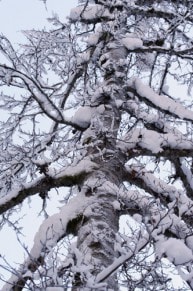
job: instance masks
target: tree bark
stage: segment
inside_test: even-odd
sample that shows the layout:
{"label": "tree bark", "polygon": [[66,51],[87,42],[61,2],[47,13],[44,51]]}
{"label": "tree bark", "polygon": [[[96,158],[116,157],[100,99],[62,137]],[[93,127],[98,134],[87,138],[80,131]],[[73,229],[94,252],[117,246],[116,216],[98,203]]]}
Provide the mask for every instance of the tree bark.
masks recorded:
{"label": "tree bark", "polygon": [[[95,277],[101,271],[112,263],[116,256],[114,249],[114,244],[116,233],[118,230],[119,217],[117,211],[113,207],[112,202],[116,200],[116,197],[114,189],[110,189],[112,186],[117,184],[117,177],[114,175],[110,177],[108,173],[109,164],[107,164],[107,172],[105,168],[94,173],[84,182],[83,187],[85,191],[85,195],[94,195],[96,198],[96,202],[84,211],[84,219],[78,230],[78,235],[77,246],[82,254],[83,261],[81,262],[82,266],[90,266],[89,272]],[[73,290],[83,290],[86,282],[84,281],[90,278],[81,278],[81,274],[76,273]],[[107,279],[107,289],[118,290],[118,285],[116,275],[113,275]],[[95,186],[93,183],[94,180]]]}
{"label": "tree bark", "polygon": [[[114,249],[114,245],[119,226],[119,215],[118,211],[114,209],[113,201],[117,201],[117,190],[122,180],[121,168],[123,170],[124,161],[120,154],[116,148],[116,141],[119,127],[121,122],[120,113],[116,105],[116,99],[121,99],[121,89],[117,90],[118,85],[123,81],[121,78],[117,79],[116,74],[120,69],[116,65],[116,63],[122,55],[115,60],[110,59],[113,64],[104,69],[104,82],[108,83],[108,91],[101,96],[94,102],[101,104],[106,109],[94,121],[93,119],[95,136],[90,146],[88,146],[88,156],[94,156],[93,161],[99,165],[99,169],[92,173],[82,184],[81,188],[84,192],[86,196],[94,195],[96,198],[95,202],[90,208],[85,210],[83,222],[79,227],[77,235],[77,246],[83,257],[82,266],[90,266],[89,272],[95,279],[97,274],[110,265],[118,255]],[[117,276],[118,275],[114,274],[106,279],[104,289],[99,290],[119,290]],[[72,291],[83,290],[89,278],[83,278],[81,274],[77,273]],[[90,290],[94,290],[91,286]]]}

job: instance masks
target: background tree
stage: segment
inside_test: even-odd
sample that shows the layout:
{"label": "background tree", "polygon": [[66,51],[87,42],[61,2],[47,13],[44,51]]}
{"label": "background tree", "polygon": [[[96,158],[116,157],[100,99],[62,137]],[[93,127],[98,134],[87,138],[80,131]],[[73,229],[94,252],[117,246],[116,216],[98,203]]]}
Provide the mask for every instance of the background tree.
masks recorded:
{"label": "background tree", "polygon": [[[125,286],[127,290],[174,290],[170,278],[170,273],[178,272],[184,282],[185,290],[193,288],[193,245],[192,216],[193,212],[192,191],[192,159],[193,149],[192,130],[193,116],[191,95],[193,50],[192,36],[193,30],[193,1],[110,0],[80,1],[78,7],[72,10],[68,22],[64,24],[56,17],[50,20],[53,24],[52,31],[25,31],[27,41],[17,53],[4,35],[0,39],[0,50],[5,60],[0,66],[0,84],[2,89],[0,107],[7,112],[7,120],[1,122],[0,155],[1,196],[0,200],[1,226],[11,225],[19,235],[20,227],[13,223],[12,215],[22,211],[23,202],[31,196],[38,195],[42,198],[42,211],[45,218],[34,238],[34,244],[31,250],[25,247],[27,258],[18,270],[9,266],[12,276],[2,290],[70,290],[119,290]],[[46,210],[47,200],[52,197],[51,203],[62,197],[60,212],[49,217]],[[128,220],[128,233],[120,233],[119,228],[120,218],[126,214]],[[51,196],[51,189],[61,189],[59,197],[55,191]],[[177,95],[174,89],[179,85],[180,91]],[[10,88],[17,89],[14,95]]]}

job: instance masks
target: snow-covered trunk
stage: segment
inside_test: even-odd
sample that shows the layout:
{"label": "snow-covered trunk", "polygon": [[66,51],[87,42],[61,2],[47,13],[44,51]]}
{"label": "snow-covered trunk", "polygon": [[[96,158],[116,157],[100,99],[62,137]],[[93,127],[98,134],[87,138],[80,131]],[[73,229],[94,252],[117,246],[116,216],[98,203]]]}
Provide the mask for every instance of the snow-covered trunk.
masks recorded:
{"label": "snow-covered trunk", "polygon": [[107,285],[95,286],[94,281],[97,275],[114,261],[118,255],[115,249],[116,234],[119,226],[119,214],[117,210],[117,197],[120,183],[122,182],[122,171],[124,164],[124,159],[116,147],[117,137],[121,122],[120,105],[124,99],[124,86],[126,69],[125,62],[127,54],[127,50],[113,34],[104,31],[107,38],[105,47],[99,60],[98,64],[101,69],[102,75],[100,89],[96,88],[96,93],[91,100],[90,104],[92,109],[97,109],[91,120],[90,127],[83,133],[83,143],[86,144],[88,156],[92,158],[93,161],[99,165],[99,168],[92,173],[82,182],[81,189],[85,196],[93,196],[96,198],[94,203],[84,211],[82,223],[79,226],[77,233],[77,247],[81,255],[78,259],[81,272],[77,271],[74,282],[73,291],[82,290],[86,287],[90,290],[98,289],[103,290],[119,290],[117,277],[114,273],[103,282]]}
{"label": "snow-covered trunk", "polygon": [[[116,253],[114,249],[114,245],[116,233],[118,230],[118,215],[113,206],[113,202],[116,198],[115,186],[118,180],[116,175],[111,173],[109,176],[110,163],[107,163],[106,167],[102,167],[100,171],[97,171],[86,180],[83,186],[85,189],[85,195],[95,195],[96,200],[84,213],[84,219],[78,230],[78,237],[77,246],[82,255],[82,268],[85,269],[86,277],[82,279],[80,273],[76,273],[76,278],[73,290],[82,290],[86,286],[90,286],[91,290],[92,288],[93,281],[97,274],[101,272],[106,267],[110,265],[116,257]],[[114,275],[107,279],[107,289],[118,290],[118,286],[115,274]],[[91,282],[88,282],[89,278]]]}
{"label": "snow-covered trunk", "polygon": [[[99,165],[99,169],[94,171],[90,176],[85,179],[81,186],[81,190],[87,196],[93,196],[96,198],[94,203],[84,211],[83,216],[84,218],[78,229],[77,237],[77,247],[82,255],[81,261],[82,271],[85,267],[85,278],[82,277],[82,273],[77,272],[73,288],[73,290],[82,290],[86,286],[93,290],[92,285],[93,281],[97,275],[99,273],[112,263],[117,256],[114,246],[116,234],[118,230],[119,216],[115,206],[117,199],[118,191],[121,180],[121,170],[123,167],[123,162],[119,153],[116,149],[116,141],[119,127],[121,120],[120,114],[114,99],[116,94],[114,90],[116,86],[112,78],[110,87],[111,89],[108,98],[108,102],[103,102],[104,111],[91,121],[92,133],[92,143],[87,145],[88,155],[93,157],[93,161]],[[111,275],[105,283],[107,284],[104,290],[118,290],[117,275]],[[103,290],[102,286],[98,286],[99,290]],[[91,282],[87,281],[91,278]],[[107,98],[105,94],[104,99]]]}
{"label": "snow-covered trunk", "polygon": [[[115,202],[117,199],[118,189],[121,179],[121,172],[122,164],[121,157],[116,152],[116,139],[120,122],[120,115],[115,105],[110,97],[109,105],[105,105],[106,109],[92,122],[95,123],[95,138],[94,135],[91,145],[88,145],[88,155],[93,157],[93,161],[99,165],[99,169],[90,174],[84,181],[81,186],[81,190],[85,196],[93,196],[96,198],[94,203],[84,211],[83,216],[84,218],[80,224],[77,234],[77,247],[81,254],[81,269],[82,273],[77,272],[75,279],[74,285],[72,290],[83,290],[84,287],[90,285],[90,291],[92,288],[92,283],[98,273],[111,264],[116,257],[116,252],[114,248],[115,237],[118,230],[118,226],[119,218],[118,213],[114,206]],[[107,284],[107,289],[118,290],[118,287],[116,275],[112,275],[105,283]],[[90,278],[91,282],[87,283]]]}

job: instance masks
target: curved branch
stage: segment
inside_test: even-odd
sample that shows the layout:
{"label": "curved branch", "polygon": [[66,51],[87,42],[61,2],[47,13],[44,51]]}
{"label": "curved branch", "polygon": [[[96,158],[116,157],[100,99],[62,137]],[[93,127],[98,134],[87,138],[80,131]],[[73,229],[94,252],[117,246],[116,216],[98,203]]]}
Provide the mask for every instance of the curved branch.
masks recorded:
{"label": "curved branch", "polygon": [[12,276],[4,286],[2,291],[10,290],[10,286],[13,288],[11,289],[19,291],[23,289],[27,281],[32,277],[32,273],[34,273],[40,266],[44,264],[44,259],[47,254],[56,246],[57,242],[63,238],[72,231],[68,227],[69,222],[76,219],[80,216],[82,216],[85,209],[89,206],[93,204],[95,199],[94,197],[85,197],[83,193],[79,193],[76,197],[69,201],[68,204],[62,207],[59,213],[55,214],[51,216],[42,223],[38,231],[35,236],[34,240],[34,244],[28,258],[24,264],[22,264],[21,269],[17,273],[12,275]]}
{"label": "curved branch", "polygon": [[148,105],[166,114],[168,114],[176,118],[177,118],[188,121],[193,122],[193,112],[185,108],[178,102],[172,99],[165,95],[159,95],[151,88],[147,85],[143,84],[140,79],[136,78],[129,83],[127,88],[128,92],[136,95],[140,100],[144,102]]}
{"label": "curved branch", "polygon": [[193,143],[191,140],[187,140],[187,137],[183,135],[179,132],[172,133],[160,133],[154,130],[149,130],[145,128],[138,128],[134,127],[119,141],[117,142],[117,146],[121,151],[125,153],[130,157],[143,155],[150,156],[155,156],[160,157],[158,156],[169,157],[175,156],[178,154],[179,157],[188,156],[192,156],[193,152]]}
{"label": "curved branch", "polygon": [[103,282],[106,279],[114,272],[123,264],[130,259],[138,252],[144,248],[146,247],[146,246],[149,242],[149,235],[147,232],[145,233],[139,237],[134,248],[129,250],[127,253],[127,254],[122,255],[114,260],[114,262],[98,274],[96,278],[95,283],[96,284]]}
{"label": "curved branch", "polygon": [[193,192],[193,185],[192,180],[193,182],[193,176],[191,170],[186,167],[185,163],[183,163],[183,159],[182,159],[177,155],[172,157],[171,156],[171,161],[173,164],[175,168],[176,173],[175,174],[175,178],[180,177],[185,189],[186,189],[186,192],[189,198],[193,199],[192,190]]}
{"label": "curved branch", "polygon": [[180,19],[181,20],[183,16],[185,20],[190,22],[191,23],[193,22],[193,18],[191,14],[191,12],[190,10],[188,14],[187,12],[183,15],[179,15],[172,12],[171,11],[169,12],[165,10],[162,11],[152,7],[142,8],[138,7],[133,7],[132,10],[130,6],[129,9],[130,7],[129,14],[130,15],[139,15],[143,16],[147,18],[156,18],[160,19],[161,18],[167,20],[172,20],[176,19],[176,21]]}
{"label": "curved branch", "polygon": [[63,187],[65,186],[68,187],[79,184],[86,175],[91,172],[98,167],[98,165],[88,160],[81,160],[78,164],[74,166],[70,166],[65,170],[54,175],[49,175],[48,171],[47,176],[43,176],[25,186],[19,188],[14,191],[12,191],[2,198],[0,200],[0,214],[2,214],[6,211],[21,203],[28,197],[34,195],[43,191],[48,191],[54,188]]}

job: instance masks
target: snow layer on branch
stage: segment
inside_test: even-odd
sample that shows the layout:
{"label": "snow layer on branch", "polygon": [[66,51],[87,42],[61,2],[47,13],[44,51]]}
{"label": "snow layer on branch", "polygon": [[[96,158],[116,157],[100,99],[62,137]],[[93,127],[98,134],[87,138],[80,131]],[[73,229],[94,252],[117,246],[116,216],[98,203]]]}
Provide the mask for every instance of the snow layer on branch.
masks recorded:
{"label": "snow layer on branch", "polygon": [[170,238],[165,241],[161,242],[158,242],[156,246],[158,256],[160,259],[162,255],[166,255],[168,259],[176,265],[180,265],[188,263],[193,260],[193,255],[191,250],[185,245],[183,241],[175,238]]}
{"label": "snow layer on branch", "polygon": [[85,128],[89,127],[91,120],[93,112],[93,109],[92,108],[88,106],[83,106],[85,107],[81,107],[77,110],[72,118],[72,122],[78,125],[83,128]]}
{"label": "snow layer on branch", "polygon": [[112,15],[109,11],[110,10],[105,9],[104,6],[100,5],[91,5],[87,6],[79,6],[75,8],[72,9],[69,16],[70,20],[74,22],[80,19],[80,17],[85,20],[92,20],[96,18],[103,17],[110,19],[114,19],[113,13]]}
{"label": "snow layer on branch", "polygon": [[[87,207],[90,202],[91,198],[86,200],[83,194],[79,193],[79,195],[73,199],[66,205],[62,207],[60,212],[50,217],[44,221],[36,235],[34,241],[34,245],[31,251],[32,258],[37,258],[40,254],[42,247],[47,247],[45,248],[53,247],[56,243],[59,238],[65,233],[66,227],[68,222],[79,214],[81,214],[86,207]],[[88,172],[96,166],[96,164],[92,162],[88,159],[85,159],[76,165],[72,165],[64,171],[56,175],[57,178],[62,177],[65,175],[77,175],[83,171]]]}
{"label": "snow layer on branch", "polygon": [[[83,214],[86,209],[95,202],[95,197],[85,197],[84,193],[80,192],[76,197],[69,201],[67,205],[65,205],[61,208],[60,212],[51,216],[43,222],[35,236],[34,240],[34,244],[30,253],[29,258],[21,267],[21,273],[24,268],[28,269],[27,268],[31,261],[37,259],[42,253],[44,256],[44,251],[50,250],[56,245],[58,240],[65,235],[66,229],[68,222],[79,216]],[[96,166],[96,164],[92,162],[88,159],[85,159],[76,165],[72,165],[68,168],[62,172],[58,173],[54,178],[59,178],[65,175],[77,175],[83,171],[88,172]],[[10,285],[11,285],[18,281],[18,276],[13,274],[11,278],[9,279],[7,284],[3,287],[2,291],[10,290]]]}
{"label": "snow layer on branch", "polygon": [[12,199],[16,197],[17,197],[17,196],[20,191],[27,190],[34,187],[39,184],[44,177],[42,174],[42,176],[31,182],[27,183],[23,183],[22,186],[18,187],[15,186],[13,190],[11,190],[6,194],[2,197],[0,199],[0,205],[2,205],[8,202]]}
{"label": "snow layer on branch", "polygon": [[164,95],[159,95],[153,91],[150,87],[142,83],[141,80],[137,78],[133,80],[131,85],[135,88],[137,92],[140,96],[145,98],[157,107],[176,115],[177,116],[182,119],[186,119],[193,120],[193,112],[187,109],[182,105],[174,100]]}
{"label": "snow layer on branch", "polygon": [[56,244],[59,238],[61,238],[65,233],[68,222],[75,218],[79,215],[83,213],[86,208],[92,203],[94,202],[94,198],[92,197],[86,199],[84,195],[80,193],[78,193],[80,194],[73,199],[66,205],[61,208],[60,212],[51,216],[46,220],[43,222],[35,236],[34,241],[34,245],[30,253],[30,257],[34,258],[38,258],[40,256],[42,249],[48,249],[53,248]]}
{"label": "snow layer on branch", "polygon": [[80,107],[75,113],[73,117],[72,117],[70,121],[76,124],[82,128],[87,128],[90,126],[91,120],[92,118],[96,116],[104,113],[105,109],[104,105],[100,105],[100,106],[93,108],[95,107],[84,106]]}
{"label": "snow layer on branch", "polygon": [[[54,179],[63,178],[61,177],[70,176],[74,177],[82,173],[83,172],[88,173],[94,169],[98,169],[98,165],[87,158],[86,158],[82,160],[77,164],[71,164],[70,166],[63,170],[56,171],[52,168],[49,168],[47,174]],[[41,175],[41,176],[31,182],[25,183],[23,183],[19,188],[19,186],[8,192],[7,194],[0,198],[0,205],[2,205],[6,203],[18,195],[20,191],[28,191],[30,194],[30,189],[33,189],[40,184],[41,184],[41,181],[45,179],[45,175]],[[40,165],[40,164],[44,164],[44,162],[49,160],[36,160],[36,163]]]}
{"label": "snow layer on branch", "polygon": [[[191,199],[184,193],[181,191],[177,189],[172,185],[170,185],[162,180],[156,177],[150,172],[146,171],[146,169],[140,165],[135,164],[131,166],[126,165],[125,167],[128,172],[132,174],[134,170],[137,174],[137,177],[143,181],[144,189],[145,190],[149,191],[150,189],[158,194],[162,195],[165,197],[169,197],[170,201],[171,201],[171,205],[168,204],[168,206],[173,207],[174,205],[179,207],[178,208],[180,217],[185,211],[187,215],[192,215],[193,211],[193,203]],[[137,201],[138,194],[137,196],[137,192],[135,198]],[[179,222],[176,223],[179,224]]]}
{"label": "snow layer on branch", "polygon": [[164,132],[168,132],[181,135],[182,134],[177,128],[173,127],[170,127],[172,126],[159,115],[161,114],[150,114],[144,110],[143,109],[143,105],[140,104],[142,103],[138,100],[131,99],[126,102],[123,103],[123,100],[121,106],[124,110],[132,115],[134,114],[137,118],[142,120],[146,122],[151,124],[155,124],[157,128],[159,128],[163,130]]}
{"label": "snow layer on branch", "polygon": [[97,32],[89,35],[87,40],[87,44],[93,46],[97,44],[100,36],[101,36],[101,33],[99,32]]}
{"label": "snow layer on branch", "polygon": [[133,130],[132,130],[125,135],[124,140],[125,141],[121,141],[116,145],[124,151],[131,149],[141,148],[149,150],[153,153],[155,154],[161,152],[166,148],[183,150],[184,149],[189,150],[193,149],[193,142],[189,140],[187,140],[187,137],[182,135],[182,134],[173,133],[169,133],[161,134],[155,131],[151,130],[137,128],[133,128]]}
{"label": "snow layer on branch", "polygon": [[[95,163],[89,160],[91,159],[88,158],[84,158],[78,163],[72,164],[67,168],[62,171],[60,171],[56,174],[54,176],[55,178],[59,178],[65,176],[75,176],[81,174],[82,172],[87,173],[88,173],[94,169],[97,169],[99,166]],[[49,175],[49,172],[48,173]]]}

